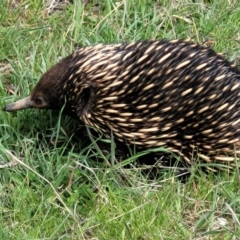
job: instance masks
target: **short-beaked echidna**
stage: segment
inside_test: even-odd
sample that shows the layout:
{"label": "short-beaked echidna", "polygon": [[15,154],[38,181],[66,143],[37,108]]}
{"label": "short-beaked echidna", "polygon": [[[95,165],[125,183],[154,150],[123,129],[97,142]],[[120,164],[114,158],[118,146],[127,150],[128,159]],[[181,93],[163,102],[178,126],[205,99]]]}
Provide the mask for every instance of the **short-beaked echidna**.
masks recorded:
{"label": "short-beaked echidna", "polygon": [[101,44],[81,48],[62,60],[45,73],[37,84],[31,95],[5,107],[4,111],[13,111],[26,108],[43,108],[60,110],[64,105],[66,111],[88,125],[100,130],[108,138],[113,131],[114,136],[118,141],[145,149],[163,146],[172,152],[177,154],[190,164],[193,159],[197,156],[204,161],[222,163],[231,167],[235,165],[234,155],[240,158],[240,70],[211,49],[188,41],[177,40],[169,41],[165,40],[157,41],[149,41],[118,44]]}

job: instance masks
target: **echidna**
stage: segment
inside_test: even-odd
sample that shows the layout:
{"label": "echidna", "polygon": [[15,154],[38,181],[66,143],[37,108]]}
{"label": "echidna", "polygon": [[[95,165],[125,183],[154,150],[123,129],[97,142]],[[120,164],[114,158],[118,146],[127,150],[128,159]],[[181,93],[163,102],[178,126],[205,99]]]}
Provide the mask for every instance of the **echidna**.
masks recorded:
{"label": "echidna", "polygon": [[45,73],[37,84],[30,96],[8,105],[3,109],[8,112],[26,108],[42,108],[59,110],[64,106],[64,111],[76,117],[87,125],[99,130],[108,138],[113,131],[115,139],[125,144],[134,145],[139,148],[149,149],[162,146],[181,157],[190,164],[196,156],[207,163],[215,162],[233,167],[235,162],[235,156],[240,157],[240,70],[211,49],[188,41],[176,40],[170,41],[162,40],[117,44],[100,44],[79,49],[62,60]]}

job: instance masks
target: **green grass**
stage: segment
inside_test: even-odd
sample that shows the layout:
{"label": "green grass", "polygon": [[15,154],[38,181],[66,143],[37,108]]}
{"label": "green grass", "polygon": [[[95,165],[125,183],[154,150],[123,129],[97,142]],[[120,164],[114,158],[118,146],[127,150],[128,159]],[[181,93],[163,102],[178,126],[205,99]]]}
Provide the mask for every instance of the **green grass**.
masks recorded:
{"label": "green grass", "polygon": [[[114,145],[109,157],[102,157],[100,152],[95,149],[95,144],[87,141],[88,137],[82,136],[80,140],[74,136],[74,130],[80,126],[68,117],[55,112],[31,110],[27,110],[15,113],[0,112],[0,165],[16,161],[17,165],[0,169],[0,239],[142,239],[240,239],[240,193],[237,174],[204,174],[194,166],[191,175],[185,184],[177,180],[172,171],[162,173],[158,178],[153,179],[134,165],[134,156],[119,164],[113,163]],[[40,76],[52,65],[78,47],[101,42],[121,42],[156,38],[161,39],[190,38],[194,41],[207,45],[224,54],[232,61],[239,65],[240,51],[240,1],[211,0],[153,1],[140,0],[136,1],[89,1],[84,6],[79,0],[72,4],[62,4],[63,8],[50,11],[49,6],[55,1],[21,0],[2,0],[0,11],[0,107],[30,93]],[[132,164],[133,168],[124,168],[124,163]]]}

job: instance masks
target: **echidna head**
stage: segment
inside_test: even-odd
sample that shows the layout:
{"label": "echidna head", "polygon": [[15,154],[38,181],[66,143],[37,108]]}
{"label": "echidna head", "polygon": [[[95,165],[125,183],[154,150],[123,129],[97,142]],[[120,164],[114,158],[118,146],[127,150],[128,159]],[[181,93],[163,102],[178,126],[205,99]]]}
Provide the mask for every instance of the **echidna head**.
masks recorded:
{"label": "echidna head", "polygon": [[64,95],[62,87],[67,77],[67,73],[71,67],[72,63],[71,55],[64,59],[55,65],[46,72],[41,78],[29,96],[19,100],[13,103],[11,103],[4,107],[3,111],[15,111],[28,108],[35,108],[48,109],[57,110],[61,109],[64,104]]}

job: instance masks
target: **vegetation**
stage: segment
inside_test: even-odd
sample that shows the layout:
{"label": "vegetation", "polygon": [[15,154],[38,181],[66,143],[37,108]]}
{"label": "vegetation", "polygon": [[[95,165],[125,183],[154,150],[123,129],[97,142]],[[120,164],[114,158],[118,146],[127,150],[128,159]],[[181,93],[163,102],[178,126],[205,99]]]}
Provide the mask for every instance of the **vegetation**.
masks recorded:
{"label": "vegetation", "polygon": [[[177,178],[175,171],[160,171],[156,178],[149,175],[148,166],[134,164],[139,152],[119,163],[114,163],[114,142],[110,143],[111,151],[106,157],[96,146],[98,138],[88,142],[89,136],[83,134],[85,128],[68,117],[55,112],[35,110],[31,109],[14,113],[0,113],[0,165],[0,239],[132,239],[136,240],[147,239],[240,239],[240,201],[239,178],[238,172],[213,174],[205,174],[196,166],[192,166],[190,176],[184,184]],[[149,39],[162,39],[189,38],[225,54],[228,59],[239,65],[240,51],[240,4],[238,0],[162,0],[116,1],[112,0],[100,1],[95,0],[83,1],[78,0],[74,1],[2,0],[0,12],[0,107],[30,93],[40,76],[51,66],[78,47],[102,42],[111,43]]]}

